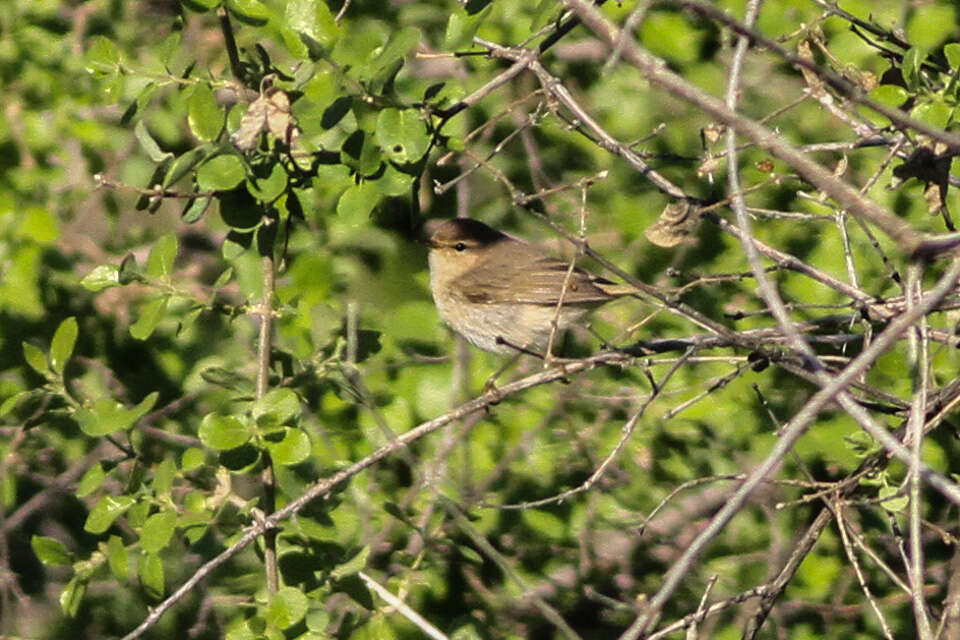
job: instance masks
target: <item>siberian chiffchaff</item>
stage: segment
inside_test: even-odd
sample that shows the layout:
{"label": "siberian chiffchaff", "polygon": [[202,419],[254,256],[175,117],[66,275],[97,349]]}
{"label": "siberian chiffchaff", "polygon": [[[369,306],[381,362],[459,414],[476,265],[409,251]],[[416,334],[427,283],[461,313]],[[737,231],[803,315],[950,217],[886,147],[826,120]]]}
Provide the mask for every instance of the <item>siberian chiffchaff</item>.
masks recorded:
{"label": "siberian chiffchaff", "polygon": [[521,349],[545,355],[554,319],[557,319],[557,334],[591,310],[618,297],[636,293],[633,287],[619,285],[576,268],[571,271],[569,263],[551,256],[527,242],[500,232],[475,219],[455,218],[441,223],[428,240],[430,277],[433,298],[443,320],[471,343],[484,350],[500,354],[515,354]]}

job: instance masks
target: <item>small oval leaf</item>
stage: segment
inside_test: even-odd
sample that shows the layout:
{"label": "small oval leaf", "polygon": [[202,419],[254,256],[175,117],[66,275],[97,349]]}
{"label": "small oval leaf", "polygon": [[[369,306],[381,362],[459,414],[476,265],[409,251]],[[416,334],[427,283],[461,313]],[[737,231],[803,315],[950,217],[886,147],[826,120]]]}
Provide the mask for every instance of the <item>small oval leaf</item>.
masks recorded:
{"label": "small oval leaf", "polygon": [[235,416],[226,416],[216,413],[211,413],[204,417],[199,429],[199,436],[204,445],[216,450],[228,450],[237,448],[246,443],[251,438],[251,433],[247,424]]}
{"label": "small oval leaf", "polygon": [[245,179],[246,175],[244,164],[238,156],[231,154],[224,154],[212,158],[198,168],[196,179],[198,187],[204,191],[224,191],[232,189],[238,185]]}
{"label": "small oval leaf", "polygon": [[169,543],[172,537],[176,527],[177,517],[175,513],[171,511],[162,511],[149,516],[143,526],[140,540],[142,549],[149,553],[156,553],[165,548]]}

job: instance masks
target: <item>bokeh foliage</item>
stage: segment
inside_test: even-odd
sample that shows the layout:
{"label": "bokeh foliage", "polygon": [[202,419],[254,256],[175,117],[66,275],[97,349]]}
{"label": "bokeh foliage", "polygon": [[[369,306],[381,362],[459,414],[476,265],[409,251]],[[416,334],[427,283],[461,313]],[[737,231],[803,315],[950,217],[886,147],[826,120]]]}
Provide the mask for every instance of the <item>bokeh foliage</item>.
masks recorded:
{"label": "bokeh foliage", "polygon": [[[430,302],[422,228],[426,220],[464,213],[573,255],[537,214],[577,235],[582,215],[591,246],[629,273],[738,331],[771,327],[738,241],[707,223],[678,248],[657,248],[643,235],[669,200],[625,162],[601,147],[525,73],[455,114],[450,109],[508,67],[480,44],[538,44],[565,20],[562,2],[516,0],[327,4],[320,0],[195,0],[146,2],[9,0],[0,7],[0,462],[0,634],[35,638],[99,638],[126,634],[205,562],[230,546],[267,508],[260,473],[273,465],[277,508],[413,427],[478,394],[502,358],[457,349]],[[611,637],[623,631],[701,523],[723,503],[735,475],[756,466],[815,386],[774,364],[764,369],[742,349],[718,349],[671,369],[683,352],[656,355],[527,390],[424,439],[358,475],[283,524],[277,542],[282,587],[274,594],[264,585],[264,544],[246,548],[180,601],[147,637],[250,638],[421,638],[413,623],[385,606],[367,580],[377,580],[452,638],[563,637],[540,604],[553,608],[580,637]],[[958,118],[958,11],[954,3],[848,2],[843,9],[906,42],[893,56],[851,31],[851,21],[807,0],[769,0],[756,27],[769,38],[815,44],[815,60],[935,128],[952,129]],[[652,86],[628,63],[605,66],[607,52],[580,26],[543,53],[542,62],[609,133],[641,150],[658,171],[704,202],[725,196],[725,165],[705,114]],[[745,148],[740,163],[757,212],[795,212],[795,218],[758,215],[756,237],[839,279],[849,275],[845,256],[854,255],[858,286],[878,299],[899,296],[904,259],[893,244],[849,226],[852,249],[846,252],[831,203],[758,148]],[[713,544],[664,613],[671,620],[695,611],[709,577],[721,576],[710,597],[730,598],[764,581],[821,504],[798,499],[813,486],[769,483]],[[828,528],[801,566],[769,624],[769,637],[877,637],[837,531]],[[796,146],[855,140],[851,127],[808,96],[804,76],[771,54],[753,52],[746,67],[740,109],[757,120],[797,101],[770,123]],[[725,90],[733,40],[717,23],[670,3],[654,3],[635,36],[683,77],[715,95]],[[926,174],[911,175],[880,146],[816,151],[816,159],[860,186],[877,174],[867,194],[921,230],[944,231],[950,218],[930,214]],[[844,479],[878,448],[848,417],[834,409],[821,414],[776,479],[827,483]],[[646,300],[613,303],[564,345],[576,357],[646,338],[686,338],[702,330]],[[839,361],[856,353],[869,324],[859,322],[849,298],[796,272],[778,268],[771,275],[803,320],[842,314],[851,342],[817,344],[820,354]],[[863,504],[849,508],[864,538],[896,563],[904,467],[895,463],[860,481]],[[956,540],[955,507],[929,492],[922,511],[931,528],[925,545],[931,608],[939,612]],[[257,317],[270,264],[277,268],[268,393],[257,395]],[[879,360],[864,381],[894,398],[912,393],[904,341]],[[620,441],[622,428],[652,394],[635,431],[597,485],[569,499],[518,511],[499,507],[556,496],[584,482]],[[914,630],[909,603],[876,566],[866,570],[898,638]],[[947,474],[960,451],[947,427],[925,440],[925,461]],[[954,380],[960,361],[950,341],[933,346],[932,380],[938,389]],[[736,608],[705,623],[713,638],[739,637],[744,616]],[[864,109],[862,123],[878,135],[891,132],[884,116]],[[622,24],[636,3],[605,3],[605,14]],[[646,517],[673,490],[698,478],[651,520]],[[562,185],[566,188],[521,207],[521,197]],[[932,315],[933,328],[952,333],[953,317]],[[540,369],[531,359],[508,375],[518,377]],[[744,2],[715,3],[740,17]],[[237,60],[230,61],[227,33],[236,39]],[[944,204],[956,210],[955,192],[944,190]],[[899,428],[902,412],[882,418]]]}

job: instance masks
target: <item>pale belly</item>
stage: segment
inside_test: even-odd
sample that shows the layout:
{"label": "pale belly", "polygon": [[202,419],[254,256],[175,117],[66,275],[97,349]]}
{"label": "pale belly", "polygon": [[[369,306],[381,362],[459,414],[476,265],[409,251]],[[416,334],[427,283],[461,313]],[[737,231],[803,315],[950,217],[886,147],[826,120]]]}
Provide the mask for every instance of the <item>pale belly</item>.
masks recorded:
{"label": "pale belly", "polygon": [[[466,302],[454,303],[449,300],[435,300],[441,316],[446,323],[475,346],[490,352],[509,355],[516,354],[518,346],[541,354],[545,353],[556,314],[556,308],[552,306],[521,304],[479,304]],[[581,308],[565,307],[559,318],[556,341],[563,330],[588,310]]]}

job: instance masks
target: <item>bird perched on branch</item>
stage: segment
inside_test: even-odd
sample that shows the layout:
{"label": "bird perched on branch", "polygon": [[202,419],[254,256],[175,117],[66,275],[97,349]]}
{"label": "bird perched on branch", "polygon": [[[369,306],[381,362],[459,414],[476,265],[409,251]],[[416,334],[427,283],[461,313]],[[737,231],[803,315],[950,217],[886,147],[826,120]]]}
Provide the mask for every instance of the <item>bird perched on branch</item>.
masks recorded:
{"label": "bird perched on branch", "polygon": [[431,289],[434,301],[444,321],[467,340],[481,349],[498,354],[514,354],[525,351],[545,356],[555,319],[557,335],[588,312],[616,298],[637,293],[635,288],[606,280],[549,255],[534,245],[496,230],[481,222],[467,218],[454,218],[441,223],[428,239]]}

